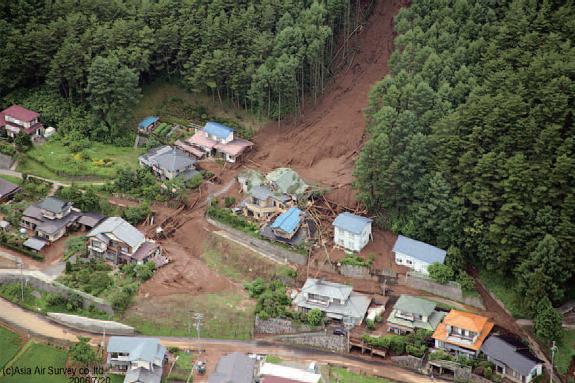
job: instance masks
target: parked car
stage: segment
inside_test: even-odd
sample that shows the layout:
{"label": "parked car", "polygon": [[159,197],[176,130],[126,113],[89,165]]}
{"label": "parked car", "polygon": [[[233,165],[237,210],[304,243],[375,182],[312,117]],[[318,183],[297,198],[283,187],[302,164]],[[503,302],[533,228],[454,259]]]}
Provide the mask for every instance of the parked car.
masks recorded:
{"label": "parked car", "polygon": [[343,328],[335,328],[333,331],[333,333],[334,335],[345,336],[347,335],[347,330]]}

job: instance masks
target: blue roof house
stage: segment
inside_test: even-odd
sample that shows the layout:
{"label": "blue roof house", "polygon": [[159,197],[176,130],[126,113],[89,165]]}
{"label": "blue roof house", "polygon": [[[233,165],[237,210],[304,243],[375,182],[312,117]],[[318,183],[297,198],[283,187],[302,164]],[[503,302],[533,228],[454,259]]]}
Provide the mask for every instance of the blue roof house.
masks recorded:
{"label": "blue roof house", "polygon": [[138,130],[144,132],[149,133],[154,130],[158,123],[161,117],[157,116],[148,116],[143,119],[138,125]]}
{"label": "blue roof house", "polygon": [[208,138],[218,142],[224,144],[228,143],[234,140],[234,129],[223,124],[212,121],[208,121],[204,126],[203,130]]}
{"label": "blue roof house", "polygon": [[303,212],[299,208],[291,207],[286,211],[279,215],[274,221],[271,226],[272,231],[276,236],[287,239],[291,239],[296,233],[300,227],[302,222],[303,216]]}
{"label": "blue roof house", "polygon": [[419,241],[400,235],[398,236],[393,249],[396,264],[405,266],[417,272],[427,275],[428,273],[427,267],[434,263],[444,263],[446,251],[426,243]]}
{"label": "blue roof house", "polygon": [[372,219],[346,212],[344,212],[337,216],[333,223],[334,229],[334,241],[336,245],[345,248],[346,250],[358,252],[364,248],[372,237],[371,229]]}

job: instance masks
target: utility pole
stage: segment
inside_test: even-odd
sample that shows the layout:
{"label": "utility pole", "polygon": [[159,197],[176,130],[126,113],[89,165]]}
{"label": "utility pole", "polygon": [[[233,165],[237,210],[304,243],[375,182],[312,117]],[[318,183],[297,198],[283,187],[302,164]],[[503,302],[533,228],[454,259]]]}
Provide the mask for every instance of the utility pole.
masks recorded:
{"label": "utility pole", "polygon": [[551,364],[550,379],[550,383],[553,383],[554,365],[554,358],[555,354],[558,349],[556,345],[556,341],[552,341],[551,354],[552,352]]}
{"label": "utility pole", "polygon": [[200,335],[201,325],[204,317],[205,316],[201,313],[196,313],[194,314],[195,326],[197,334],[198,343],[199,345]]}
{"label": "utility pole", "polygon": [[21,260],[20,261],[19,259],[18,264],[20,268],[20,276],[21,294],[21,302],[25,301],[24,300],[24,287],[23,268],[23,264]]}

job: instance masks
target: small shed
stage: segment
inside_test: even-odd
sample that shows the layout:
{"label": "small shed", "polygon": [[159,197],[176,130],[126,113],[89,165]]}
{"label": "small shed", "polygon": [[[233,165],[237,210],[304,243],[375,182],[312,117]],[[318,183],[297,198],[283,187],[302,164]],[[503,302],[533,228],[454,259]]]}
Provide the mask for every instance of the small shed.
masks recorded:
{"label": "small shed", "polygon": [[159,122],[160,118],[159,116],[149,116],[145,118],[138,124],[138,129],[139,131],[149,133],[153,131],[157,126]]}
{"label": "small shed", "polygon": [[48,127],[44,132],[44,137],[47,138],[48,138],[52,136],[56,133],[56,129],[53,127]]}
{"label": "small shed", "polygon": [[11,225],[8,221],[4,220],[0,220],[0,229],[6,231]]}
{"label": "small shed", "polygon": [[337,216],[333,223],[334,229],[334,241],[336,245],[341,246],[348,250],[358,252],[362,250],[372,237],[371,226],[373,219],[356,215],[345,211]]}
{"label": "small shed", "polygon": [[33,237],[26,239],[26,241],[22,245],[36,252],[38,252],[42,250],[49,243],[41,239]]}

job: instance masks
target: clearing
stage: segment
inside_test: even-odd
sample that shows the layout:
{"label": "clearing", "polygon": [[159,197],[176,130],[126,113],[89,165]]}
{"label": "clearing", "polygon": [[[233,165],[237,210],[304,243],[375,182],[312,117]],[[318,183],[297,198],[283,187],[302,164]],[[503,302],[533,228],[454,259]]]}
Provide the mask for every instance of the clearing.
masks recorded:
{"label": "clearing", "polygon": [[12,359],[17,352],[20,347],[22,343],[21,339],[18,335],[3,327],[0,327],[0,348],[2,351],[0,354],[0,368],[4,367],[5,364]]}
{"label": "clearing", "polygon": [[138,167],[138,156],[142,154],[144,150],[92,142],[89,148],[83,149],[81,153],[73,153],[59,141],[51,140],[42,145],[36,146],[28,151],[25,158],[21,159],[18,166],[18,171],[46,178],[67,181],[93,181],[114,178],[118,169],[124,167],[134,168]]}
{"label": "clearing", "polygon": [[24,347],[23,352],[13,361],[13,365],[22,368],[31,368],[33,373],[36,367],[42,368],[46,368],[46,373],[40,374],[4,376],[0,378],[0,382],[5,383],[64,383],[69,381],[68,377],[64,375],[48,375],[48,367],[62,368],[66,366],[67,352],[59,349],[42,344],[30,342]]}

